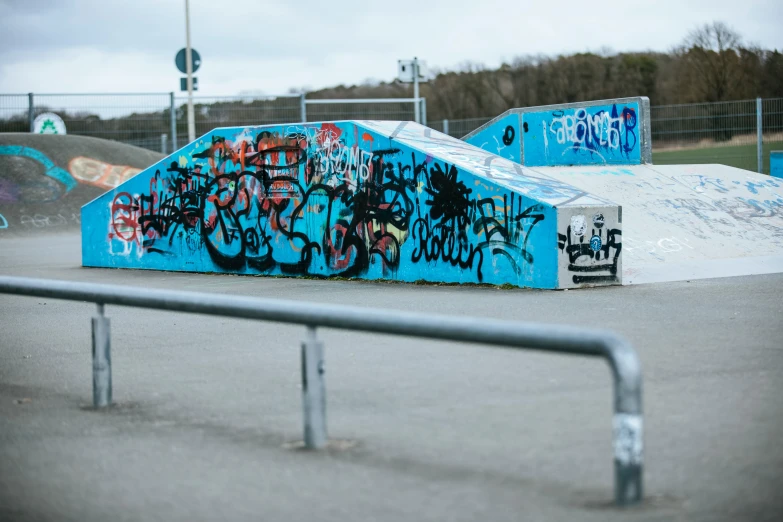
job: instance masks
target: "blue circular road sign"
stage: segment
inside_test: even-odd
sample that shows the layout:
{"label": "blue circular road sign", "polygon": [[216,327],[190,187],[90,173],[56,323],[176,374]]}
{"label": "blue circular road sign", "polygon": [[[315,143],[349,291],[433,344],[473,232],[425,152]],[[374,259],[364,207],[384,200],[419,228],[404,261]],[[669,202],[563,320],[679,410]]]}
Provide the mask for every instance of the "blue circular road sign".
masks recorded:
{"label": "blue circular road sign", "polygon": [[[185,74],[187,73],[186,66],[186,49],[182,48],[177,54],[175,58],[175,63],[179,71]],[[192,62],[192,72],[195,73],[200,66],[201,62],[201,58],[199,54],[195,49],[191,48]]]}

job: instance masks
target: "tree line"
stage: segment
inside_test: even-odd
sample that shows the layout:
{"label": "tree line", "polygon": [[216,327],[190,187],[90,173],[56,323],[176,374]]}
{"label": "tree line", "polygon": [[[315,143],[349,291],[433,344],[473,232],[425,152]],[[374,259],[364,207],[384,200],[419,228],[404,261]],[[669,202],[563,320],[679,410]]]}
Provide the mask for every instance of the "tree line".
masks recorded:
{"label": "tree line", "polygon": [[[427,99],[428,121],[490,117],[512,108],[641,95],[648,96],[652,105],[661,105],[725,101],[755,98],[783,98],[783,54],[777,50],[770,50],[745,42],[743,37],[722,22],[712,22],[692,31],[670,52],[582,53],[562,56],[522,56],[495,69],[478,64],[466,64],[453,71],[440,71],[427,83],[421,85],[421,95]],[[215,127],[290,122],[299,119],[298,99],[279,98],[271,100],[225,100],[196,106],[196,127],[199,135]],[[169,111],[135,113],[124,117],[104,119],[90,112],[68,114],[55,108],[36,107],[36,113],[52,110],[65,119],[69,132],[125,141],[145,139],[169,132]],[[412,86],[392,81],[349,86],[343,85],[307,92],[309,99],[411,98]],[[0,120],[0,132],[28,132],[27,113]],[[180,141],[186,133],[185,107],[176,108]],[[345,119],[345,114],[319,113],[308,109],[308,119]],[[373,115],[356,114],[363,119]],[[723,125],[716,116],[715,125]]]}
{"label": "tree line", "polygon": [[[724,23],[712,22],[689,33],[680,44],[669,52],[642,52],[607,54],[581,53],[565,56],[522,56],[493,70],[478,64],[465,64],[459,71],[442,71],[429,82],[421,85],[421,95],[427,99],[428,120],[475,118],[497,115],[511,108],[643,95],[649,97],[652,105],[662,105],[728,101],[759,97],[772,98],[783,97],[783,54],[776,50],[768,50],[744,42],[743,38]],[[308,98],[357,98],[412,97],[412,89],[408,84],[382,83],[376,85],[340,86],[308,93]]]}

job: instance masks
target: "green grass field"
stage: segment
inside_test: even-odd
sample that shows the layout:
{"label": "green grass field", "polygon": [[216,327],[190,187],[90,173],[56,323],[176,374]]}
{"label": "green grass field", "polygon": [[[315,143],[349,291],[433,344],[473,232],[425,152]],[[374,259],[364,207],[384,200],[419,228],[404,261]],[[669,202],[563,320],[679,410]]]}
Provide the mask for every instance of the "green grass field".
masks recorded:
{"label": "green grass field", "polygon": [[[757,157],[756,144],[751,145],[729,146],[720,146],[705,148],[685,150],[669,150],[659,151],[653,150],[653,164],[693,164],[698,163],[702,164],[717,163],[753,171],[757,171]],[[783,150],[783,141],[763,143],[763,170],[767,175],[770,169],[769,162],[770,151],[777,150]]]}

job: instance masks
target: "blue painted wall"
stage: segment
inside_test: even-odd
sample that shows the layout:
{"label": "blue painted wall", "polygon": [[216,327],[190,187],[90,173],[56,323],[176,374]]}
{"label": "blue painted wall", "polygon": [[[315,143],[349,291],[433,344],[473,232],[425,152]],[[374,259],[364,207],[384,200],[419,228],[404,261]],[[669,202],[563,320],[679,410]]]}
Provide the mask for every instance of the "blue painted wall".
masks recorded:
{"label": "blue painted wall", "polygon": [[519,128],[520,126],[520,115],[517,113],[510,113],[492,122],[487,126],[481,129],[476,133],[465,139],[466,142],[492,153],[515,162],[521,163],[521,148]]}
{"label": "blue painted wall", "polygon": [[642,108],[637,101],[620,103],[591,105],[587,104],[573,108],[550,106],[545,110],[529,109],[515,109],[498,117],[485,126],[463,138],[466,142],[502,157],[529,167],[546,166],[643,164],[642,123]]}
{"label": "blue painted wall", "polygon": [[770,154],[770,174],[772,177],[783,178],[783,151],[772,151]]}
{"label": "blue painted wall", "polygon": [[524,165],[529,166],[581,165],[608,164],[637,164],[641,162],[640,121],[640,108],[637,103],[630,103],[522,113]]}
{"label": "blue painted wall", "polygon": [[557,203],[590,196],[558,180],[521,176],[521,166],[411,122],[338,122],[333,123],[217,129],[82,207],[82,264],[89,266],[207,272],[359,277],[365,279],[485,283],[551,288],[558,286]]}

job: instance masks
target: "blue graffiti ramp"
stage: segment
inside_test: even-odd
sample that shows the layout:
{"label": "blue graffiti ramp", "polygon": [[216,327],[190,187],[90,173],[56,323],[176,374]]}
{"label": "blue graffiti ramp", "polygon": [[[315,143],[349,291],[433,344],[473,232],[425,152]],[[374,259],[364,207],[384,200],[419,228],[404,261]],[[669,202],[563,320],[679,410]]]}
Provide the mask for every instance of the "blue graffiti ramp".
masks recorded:
{"label": "blue graffiti ramp", "polygon": [[82,207],[82,257],[84,266],[224,273],[329,277],[335,276],[404,281],[505,284],[542,289],[621,283],[621,231],[619,208],[614,203],[415,123],[356,121],[216,129]]}
{"label": "blue graffiti ramp", "polygon": [[649,99],[645,97],[636,97],[535,107],[511,109],[465,136],[463,140],[491,152],[526,166],[612,165],[627,164],[651,164],[651,144],[649,118]]}

